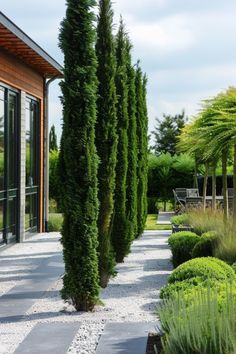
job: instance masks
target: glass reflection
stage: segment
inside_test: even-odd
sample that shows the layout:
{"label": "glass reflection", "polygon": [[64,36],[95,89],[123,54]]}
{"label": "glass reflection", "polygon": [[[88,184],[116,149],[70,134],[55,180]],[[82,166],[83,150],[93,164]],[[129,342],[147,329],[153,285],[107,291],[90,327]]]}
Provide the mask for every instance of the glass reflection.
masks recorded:
{"label": "glass reflection", "polygon": [[4,189],[4,140],[5,142],[4,135],[4,116],[5,112],[4,103],[4,94],[3,90],[0,90],[0,191],[3,191]]}
{"label": "glass reflection", "polygon": [[9,159],[9,166],[8,177],[9,175],[8,184],[8,188],[10,189],[17,188],[17,145],[16,124],[16,96],[11,94],[9,95],[8,110],[8,125],[9,137],[8,135],[9,143],[9,149],[8,153]]}

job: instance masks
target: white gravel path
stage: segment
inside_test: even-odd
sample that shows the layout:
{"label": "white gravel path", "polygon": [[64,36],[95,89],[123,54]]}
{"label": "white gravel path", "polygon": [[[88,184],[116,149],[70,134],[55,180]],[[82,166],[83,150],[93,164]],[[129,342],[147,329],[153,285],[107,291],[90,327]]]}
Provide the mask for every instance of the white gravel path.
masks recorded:
{"label": "white gravel path", "polygon": [[[148,231],[139,239],[132,244],[132,251],[123,264],[117,266],[117,276],[111,280],[108,287],[101,292],[101,300],[105,306],[97,306],[93,313],[78,313],[68,304],[62,301],[59,294],[62,284],[61,278],[47,290],[44,297],[35,303],[20,322],[0,324],[0,354],[12,354],[18,345],[38,322],[71,322],[78,321],[82,324],[67,353],[74,354],[94,354],[100,336],[107,322],[156,322],[154,311],[159,301],[159,290],[166,282],[171,269],[170,258],[171,254],[167,242],[170,231]],[[41,259],[57,252],[61,249],[60,243],[55,241],[60,235],[52,233],[50,234],[38,235],[22,244],[15,245],[0,253],[0,296],[17,284],[24,282],[24,275],[28,274],[38,265]],[[14,281],[10,278],[14,272]],[[4,259],[8,261],[4,267]],[[10,268],[10,276],[6,275]]]}

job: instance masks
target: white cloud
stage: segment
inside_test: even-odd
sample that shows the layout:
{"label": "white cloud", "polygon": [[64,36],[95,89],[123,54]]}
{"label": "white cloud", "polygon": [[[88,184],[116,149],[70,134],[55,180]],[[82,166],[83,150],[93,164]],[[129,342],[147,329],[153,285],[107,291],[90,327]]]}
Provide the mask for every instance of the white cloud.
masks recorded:
{"label": "white cloud", "polygon": [[138,22],[129,23],[128,27],[131,39],[134,44],[136,51],[148,51],[152,55],[156,55],[160,56],[167,55],[173,52],[178,51],[184,50],[190,48],[194,44],[194,40],[193,33],[189,29],[187,25],[189,20],[184,16],[180,15],[173,16],[167,17],[155,23],[136,23]]}

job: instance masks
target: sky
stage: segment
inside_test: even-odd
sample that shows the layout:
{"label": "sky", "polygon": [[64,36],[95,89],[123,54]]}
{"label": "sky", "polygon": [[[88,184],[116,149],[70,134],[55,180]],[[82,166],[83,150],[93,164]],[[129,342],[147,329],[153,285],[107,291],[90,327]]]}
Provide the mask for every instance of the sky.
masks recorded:
{"label": "sky", "polygon": [[[236,7],[236,0],[113,0],[114,18],[114,32],[118,29],[119,18],[121,14],[133,45],[133,57],[134,63],[140,58],[142,70],[148,74],[148,97],[149,131],[153,131],[156,117],[161,118],[163,114],[178,114],[184,109],[189,117],[198,113],[202,100],[215,95],[229,86],[236,86],[236,23],[235,19]],[[7,16],[50,54],[56,60],[63,65],[63,56],[58,46],[58,35],[61,21],[65,15],[66,6],[64,0],[42,0],[38,1],[26,0],[8,0],[1,3],[1,11]],[[50,94],[50,125],[55,124],[57,133],[60,137],[61,131],[62,111],[59,97],[61,93],[57,81],[51,85]]]}

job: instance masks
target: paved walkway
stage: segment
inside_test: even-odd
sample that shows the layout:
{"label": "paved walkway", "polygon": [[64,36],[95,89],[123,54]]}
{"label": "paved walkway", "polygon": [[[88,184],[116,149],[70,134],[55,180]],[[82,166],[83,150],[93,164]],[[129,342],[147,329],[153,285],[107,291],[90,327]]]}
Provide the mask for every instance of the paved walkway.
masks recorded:
{"label": "paved walkway", "polygon": [[110,281],[109,286],[100,293],[104,306],[97,306],[93,313],[76,313],[71,305],[62,301],[59,292],[62,286],[61,276],[64,270],[59,239],[60,235],[56,233],[37,235],[22,244],[17,244],[0,253],[0,354],[22,354],[26,353],[35,354],[49,353],[56,354],[119,354],[146,354],[142,349],[146,347],[147,333],[155,328],[157,321],[154,311],[159,301],[159,289],[164,285],[171,270],[170,256],[167,241],[170,231],[148,231],[139,239],[133,242],[131,254],[126,258],[124,263],[117,266],[118,275]]}
{"label": "paved walkway", "polygon": [[174,212],[160,212],[158,216],[157,223],[157,225],[169,225],[171,224],[170,220],[173,215],[174,217]]}

